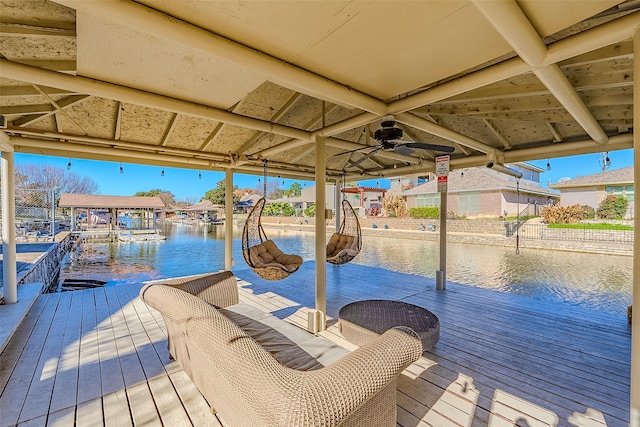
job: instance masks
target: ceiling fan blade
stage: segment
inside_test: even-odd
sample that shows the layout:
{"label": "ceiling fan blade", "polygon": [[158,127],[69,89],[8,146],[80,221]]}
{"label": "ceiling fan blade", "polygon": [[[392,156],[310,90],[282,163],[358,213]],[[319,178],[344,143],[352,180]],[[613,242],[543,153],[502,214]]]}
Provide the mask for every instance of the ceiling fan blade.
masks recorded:
{"label": "ceiling fan blade", "polygon": [[373,148],[377,148],[374,146],[363,146],[363,147],[352,150],[347,151],[343,151],[339,153],[337,153],[329,157],[334,157],[352,153],[355,152],[357,152],[366,149]]}
{"label": "ceiling fan blade", "polygon": [[447,153],[451,153],[455,151],[455,147],[439,145],[435,144],[416,142],[411,142],[407,143],[400,144],[408,148],[428,150],[434,151],[438,151]]}
{"label": "ceiling fan blade", "polygon": [[354,162],[353,161],[350,165],[351,167],[355,167],[357,166],[366,160],[370,158],[376,154],[376,153],[382,149],[382,147],[379,147],[366,154]]}
{"label": "ceiling fan blade", "polygon": [[404,144],[399,144],[397,145],[396,145],[393,151],[396,153],[403,155],[409,156],[413,154],[414,152],[413,148],[408,147]]}

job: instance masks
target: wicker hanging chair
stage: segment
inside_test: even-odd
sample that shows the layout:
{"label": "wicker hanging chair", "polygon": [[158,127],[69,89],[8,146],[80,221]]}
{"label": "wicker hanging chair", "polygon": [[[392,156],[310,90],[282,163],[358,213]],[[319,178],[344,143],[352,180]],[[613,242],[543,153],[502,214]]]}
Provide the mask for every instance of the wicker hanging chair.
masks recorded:
{"label": "wicker hanging chair", "polygon": [[262,212],[266,202],[266,198],[261,198],[252,209],[248,216],[243,229],[242,238],[242,247],[244,260],[251,268],[254,272],[264,279],[269,280],[280,280],[285,278],[299,269],[303,261],[301,256],[293,254],[284,254],[272,240],[268,239],[261,224],[261,220]]}
{"label": "wicker hanging chair", "polygon": [[343,213],[342,220],[339,232],[333,234],[328,242],[326,250],[327,256],[326,260],[330,263],[336,265],[344,264],[349,262],[359,254],[362,244],[362,239],[361,228],[356,214],[350,203],[346,199],[342,201],[342,209]]}

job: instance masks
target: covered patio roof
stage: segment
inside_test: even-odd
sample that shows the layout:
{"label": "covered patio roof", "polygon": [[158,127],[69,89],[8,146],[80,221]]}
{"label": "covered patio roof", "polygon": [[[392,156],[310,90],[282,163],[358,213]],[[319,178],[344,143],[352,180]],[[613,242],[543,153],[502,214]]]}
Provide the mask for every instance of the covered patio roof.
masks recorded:
{"label": "covered patio roof", "polygon": [[260,2],[142,1],[8,0],[3,2],[2,31],[0,35],[0,111],[6,125],[6,144],[21,152],[198,169],[212,169],[261,174],[263,160],[268,160],[270,172],[286,177],[314,178],[316,136],[325,137],[327,175],[369,178],[433,171],[436,151],[403,147],[399,152],[386,148],[362,159],[381,144],[373,138],[384,116],[393,115],[406,143],[414,141],[453,147],[451,168],[485,165],[488,159],[501,163],[632,148],[633,64],[632,37],[640,21],[637,2],[613,0],[545,2],[534,1],[358,2]]}
{"label": "covered patio roof", "polygon": [[[18,152],[184,168],[225,170],[228,195],[232,193],[232,173],[262,173],[265,159],[271,173],[287,178],[347,180],[397,176],[435,171],[434,158],[446,150],[432,144],[451,148],[451,169],[633,148],[634,79],[640,64],[634,52],[640,50],[638,1],[609,0],[541,1],[532,0],[372,1],[293,2],[275,1],[223,2],[143,0],[94,1],[72,0],[3,0],[0,33],[0,147],[3,153],[2,195],[11,196],[12,151]],[[640,425],[640,365],[636,356],[631,375],[631,425]],[[319,209],[316,232],[316,258],[324,259],[324,212]],[[640,317],[635,316],[633,346],[640,347]],[[316,269],[316,284],[325,282],[325,270]],[[316,288],[317,301],[325,300],[325,288]],[[316,192],[317,205],[325,205],[324,193]],[[640,292],[635,281],[635,306],[640,305]],[[640,273],[640,259],[635,258],[634,273]],[[381,125],[396,124],[380,133]],[[12,206],[5,205],[2,212],[12,212]],[[406,146],[413,142],[432,145]],[[225,253],[231,254],[230,238]]]}

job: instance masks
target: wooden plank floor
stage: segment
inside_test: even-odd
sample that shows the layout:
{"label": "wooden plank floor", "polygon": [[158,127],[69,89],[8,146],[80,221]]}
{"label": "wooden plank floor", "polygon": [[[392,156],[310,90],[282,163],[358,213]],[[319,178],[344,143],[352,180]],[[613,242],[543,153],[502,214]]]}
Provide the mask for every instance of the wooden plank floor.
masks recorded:
{"label": "wooden plank floor", "polygon": [[[330,328],[321,334],[348,348],[354,348],[340,336],[335,320],[341,305],[360,299],[394,299],[420,305],[434,312],[442,322],[440,343],[401,375],[398,391],[398,426],[491,426],[535,425],[626,426],[629,421],[630,333],[624,314],[619,316],[472,287],[449,284],[446,292],[436,292],[434,280],[355,265],[327,268],[327,310]],[[161,316],[138,299],[139,286],[129,285],[40,296],[0,357],[0,426],[38,426],[97,425],[220,426],[220,421],[210,413],[207,404],[177,364],[168,360],[164,325]],[[266,282],[247,270],[237,269],[242,300],[304,327],[308,308],[314,305],[314,265],[310,261],[297,273],[284,281]]]}

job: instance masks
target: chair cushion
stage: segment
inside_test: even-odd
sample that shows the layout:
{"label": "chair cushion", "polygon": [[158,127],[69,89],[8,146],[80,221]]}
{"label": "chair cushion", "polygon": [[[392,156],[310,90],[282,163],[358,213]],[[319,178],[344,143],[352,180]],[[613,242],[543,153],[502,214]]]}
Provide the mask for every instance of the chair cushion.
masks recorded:
{"label": "chair cushion", "polygon": [[303,261],[301,256],[283,253],[272,240],[267,240],[260,244],[249,248],[250,258],[255,268],[262,268],[273,267],[282,268],[290,272],[294,272],[299,268]]}
{"label": "chair cushion", "polygon": [[357,250],[357,241],[355,236],[338,233],[334,233],[331,237],[327,246],[327,256],[331,257],[335,255],[341,251],[347,249],[347,250],[352,249]]}

